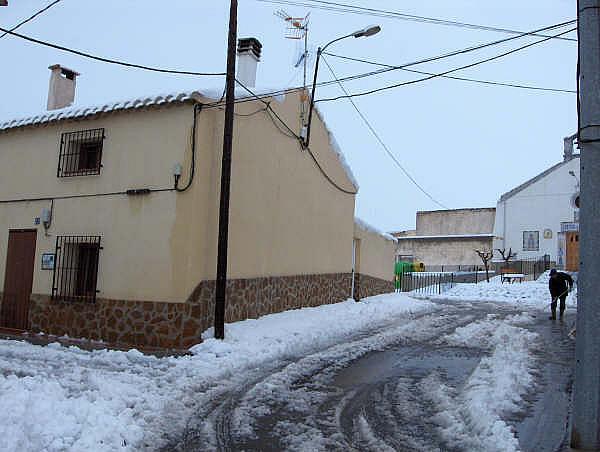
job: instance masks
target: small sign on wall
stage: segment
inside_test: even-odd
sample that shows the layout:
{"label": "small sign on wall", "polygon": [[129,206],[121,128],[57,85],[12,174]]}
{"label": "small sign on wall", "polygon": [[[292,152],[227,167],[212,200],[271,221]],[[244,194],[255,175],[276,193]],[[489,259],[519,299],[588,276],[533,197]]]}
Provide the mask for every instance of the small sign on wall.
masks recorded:
{"label": "small sign on wall", "polygon": [[57,256],[53,253],[46,253],[42,254],[42,270],[54,270],[55,266],[55,256]]}
{"label": "small sign on wall", "polygon": [[543,233],[544,240],[545,239],[551,239],[553,234],[552,230],[550,229],[545,229]]}

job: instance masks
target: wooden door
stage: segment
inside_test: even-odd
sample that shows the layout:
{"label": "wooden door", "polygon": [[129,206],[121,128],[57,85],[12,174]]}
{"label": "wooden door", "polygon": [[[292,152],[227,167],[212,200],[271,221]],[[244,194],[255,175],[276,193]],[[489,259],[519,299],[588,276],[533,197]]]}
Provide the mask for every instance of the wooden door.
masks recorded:
{"label": "wooden door", "polygon": [[566,270],[574,272],[579,270],[579,232],[566,232]]}
{"label": "wooden door", "polygon": [[30,297],[32,289],[36,242],[36,230],[10,230],[9,235],[6,262],[5,278],[2,303],[0,314],[0,327],[28,330],[28,318]]}

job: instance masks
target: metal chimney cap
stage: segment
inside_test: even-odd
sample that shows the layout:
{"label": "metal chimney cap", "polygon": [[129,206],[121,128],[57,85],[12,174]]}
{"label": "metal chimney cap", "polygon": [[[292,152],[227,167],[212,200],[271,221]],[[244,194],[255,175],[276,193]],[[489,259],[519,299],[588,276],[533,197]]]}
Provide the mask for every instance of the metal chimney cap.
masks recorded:
{"label": "metal chimney cap", "polygon": [[81,74],[77,72],[68,68],[64,67],[59,64],[55,64],[50,66],[47,68],[53,71],[59,69],[61,73],[61,74],[70,79],[72,79]]}
{"label": "metal chimney cap", "polygon": [[256,56],[259,60],[261,55],[262,49],[262,45],[257,38],[252,37],[250,38],[242,38],[238,39],[238,43],[237,52],[240,53],[252,53]]}

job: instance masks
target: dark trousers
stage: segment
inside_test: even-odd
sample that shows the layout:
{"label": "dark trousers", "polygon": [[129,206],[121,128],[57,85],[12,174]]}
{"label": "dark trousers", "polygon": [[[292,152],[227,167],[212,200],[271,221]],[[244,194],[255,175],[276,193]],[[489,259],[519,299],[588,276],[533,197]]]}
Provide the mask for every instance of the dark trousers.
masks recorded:
{"label": "dark trousers", "polygon": [[558,300],[560,297],[560,316],[562,316],[565,310],[567,294],[566,294],[559,297],[554,297],[553,296],[551,305],[552,315],[555,316],[556,314],[556,309]]}

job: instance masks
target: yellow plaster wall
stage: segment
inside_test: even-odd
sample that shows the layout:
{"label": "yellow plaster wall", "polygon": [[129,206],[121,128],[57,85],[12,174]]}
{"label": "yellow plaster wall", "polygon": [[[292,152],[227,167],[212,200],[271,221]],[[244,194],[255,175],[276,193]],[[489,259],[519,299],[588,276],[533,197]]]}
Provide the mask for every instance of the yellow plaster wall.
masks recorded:
{"label": "yellow plaster wall", "polygon": [[[202,279],[215,279],[223,120],[223,110],[205,107],[198,119],[196,172],[193,186],[184,193],[165,191],[141,197],[113,196],[55,200],[53,223],[46,237],[42,227],[33,225],[34,218],[40,216],[42,208],[51,206],[48,200],[23,203],[0,203],[0,290],[4,282],[6,251],[9,229],[38,227],[33,293],[49,294],[51,290],[52,271],[41,271],[41,253],[54,251],[55,235],[88,234],[102,236],[103,249],[100,256],[98,287],[103,298],[183,302]],[[320,173],[306,151],[302,151],[295,141],[278,130],[264,111],[248,117],[236,116],[232,170],[229,241],[229,278],[351,272],[354,196],[342,193],[331,186]],[[180,161],[184,169],[180,185],[186,184],[190,159],[190,136],[192,121],[192,105],[186,104],[154,109],[122,112],[76,121],[67,121],[36,127],[27,127],[0,133],[0,200],[43,197],[50,198],[80,194],[117,192],[132,188],[168,188],[172,186],[172,166]],[[101,175],[95,176],[56,178],[61,133],[98,127],[106,127]],[[330,147],[327,134],[320,120],[315,118],[311,149],[327,173],[345,189],[355,190]],[[273,102],[273,107],[289,125],[298,125],[298,99],[290,94],[283,103]],[[252,113],[264,106],[258,102],[237,105],[237,113]]]}

